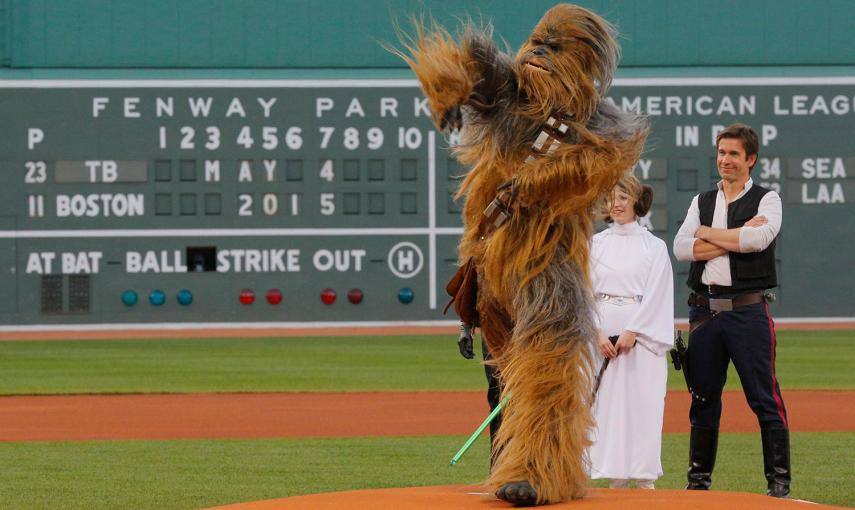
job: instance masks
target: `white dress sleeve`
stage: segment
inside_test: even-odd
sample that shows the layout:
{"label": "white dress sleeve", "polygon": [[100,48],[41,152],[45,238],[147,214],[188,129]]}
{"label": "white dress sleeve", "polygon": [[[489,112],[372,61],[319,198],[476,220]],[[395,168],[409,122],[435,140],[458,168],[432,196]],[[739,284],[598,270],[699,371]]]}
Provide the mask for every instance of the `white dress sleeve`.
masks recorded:
{"label": "white dress sleeve", "polygon": [[670,258],[665,243],[655,237],[650,248],[652,257],[648,275],[646,280],[642,302],[637,308],[636,313],[627,325],[626,329],[637,333],[637,342],[659,356],[663,356],[673,347],[674,315],[673,309],[674,291],[673,276]]}

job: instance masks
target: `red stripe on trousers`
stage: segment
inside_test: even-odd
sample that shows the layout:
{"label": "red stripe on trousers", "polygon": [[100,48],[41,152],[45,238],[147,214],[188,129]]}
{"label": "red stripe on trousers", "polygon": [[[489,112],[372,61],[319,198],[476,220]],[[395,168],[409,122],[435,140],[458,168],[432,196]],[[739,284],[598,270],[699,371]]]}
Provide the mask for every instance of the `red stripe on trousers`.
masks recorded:
{"label": "red stripe on trousers", "polygon": [[771,343],[771,359],[772,389],[773,395],[775,399],[779,416],[784,424],[784,428],[788,428],[788,424],[783,409],[782,399],[779,393],[776,389],[778,385],[775,373],[775,358],[776,340],[773,322],[768,307],[768,303],[765,303],[765,309],[769,323]]}

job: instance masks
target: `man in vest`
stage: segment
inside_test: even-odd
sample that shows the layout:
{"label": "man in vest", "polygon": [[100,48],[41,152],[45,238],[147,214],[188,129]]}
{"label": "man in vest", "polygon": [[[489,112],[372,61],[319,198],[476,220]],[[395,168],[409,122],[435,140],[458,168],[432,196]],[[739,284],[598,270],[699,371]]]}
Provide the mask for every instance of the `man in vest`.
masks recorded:
{"label": "man in vest", "polygon": [[690,341],[687,355],[688,379],[692,400],[690,411],[691,431],[687,489],[709,490],[716,455],[721,409],[721,394],[726,380],[728,365],[732,359],[740,378],[746,397],[760,424],[765,473],[770,497],[788,497],[790,482],[790,457],[787,415],[775,373],[776,336],[766,301],[773,296],[766,290],[777,286],[774,247],[782,220],[781,199],[776,192],[754,184],[749,174],[758,157],[758,137],[754,130],[744,124],[733,124],[719,133],[716,139],[718,172],[721,178],[716,189],[695,196],[674,242],[674,254],[678,260],[691,262],[688,284],[692,291],[689,298]]}

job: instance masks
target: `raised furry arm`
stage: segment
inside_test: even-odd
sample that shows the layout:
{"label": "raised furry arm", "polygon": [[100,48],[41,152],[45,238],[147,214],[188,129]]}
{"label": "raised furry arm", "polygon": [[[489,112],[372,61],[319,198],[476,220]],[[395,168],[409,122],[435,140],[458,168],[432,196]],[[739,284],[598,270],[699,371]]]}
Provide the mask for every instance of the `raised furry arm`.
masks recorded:
{"label": "raised furry arm", "polygon": [[430,104],[434,124],[441,130],[460,127],[462,120],[460,107],[464,105],[472,106],[479,114],[489,116],[490,112],[500,110],[500,96],[514,85],[510,58],[498,50],[490,37],[491,29],[480,31],[471,26],[466,27],[459,43],[445,28],[433,23],[430,29],[418,22],[414,22],[415,32],[413,36],[401,36],[404,50],[391,50],[405,60],[414,72]]}
{"label": "raised furry arm", "polygon": [[466,32],[463,41],[469,55],[477,67],[479,74],[479,79],[475,84],[473,91],[466,104],[474,109],[483,121],[501,113],[506,113],[509,108],[508,103],[514,100],[517,96],[517,86],[516,75],[513,70],[513,61],[509,55],[499,50],[491,37],[491,28],[484,32],[469,28]]}

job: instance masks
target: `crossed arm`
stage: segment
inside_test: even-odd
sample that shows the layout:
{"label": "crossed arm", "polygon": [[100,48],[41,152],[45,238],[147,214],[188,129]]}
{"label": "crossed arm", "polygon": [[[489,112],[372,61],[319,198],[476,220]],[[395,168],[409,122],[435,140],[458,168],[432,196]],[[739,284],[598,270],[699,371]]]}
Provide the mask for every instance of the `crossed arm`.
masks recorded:
{"label": "crossed arm", "polygon": [[674,241],[674,254],[677,259],[683,261],[706,261],[733,252],[741,253],[761,251],[770,245],[779,232],[781,223],[781,198],[775,193],[769,193],[762,200],[757,215],[740,227],[731,229],[706,227],[700,224],[697,203],[697,199],[693,200],[686,217]]}
{"label": "crossed arm", "polygon": [[[694,234],[695,241],[693,247],[693,254],[696,260],[708,260],[725,254],[728,252],[742,252],[740,245],[740,234],[743,227],[730,229],[714,228],[700,225]],[[765,216],[757,215],[743,225],[746,227],[759,227],[768,223],[768,219]]]}

